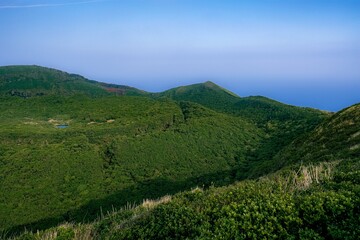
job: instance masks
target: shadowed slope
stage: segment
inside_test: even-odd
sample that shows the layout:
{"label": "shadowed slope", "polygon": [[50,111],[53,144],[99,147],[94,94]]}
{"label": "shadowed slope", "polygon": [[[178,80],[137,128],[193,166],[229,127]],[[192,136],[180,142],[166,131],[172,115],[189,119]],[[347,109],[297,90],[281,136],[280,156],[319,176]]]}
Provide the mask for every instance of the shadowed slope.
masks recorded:
{"label": "shadowed slope", "polygon": [[255,177],[265,173],[274,171],[293,164],[305,164],[324,161],[343,160],[341,159],[350,160],[359,158],[360,154],[360,104],[356,104],[337,113],[327,119],[313,130],[299,137],[289,145],[283,149],[271,159],[264,161],[265,159],[254,166],[249,173],[249,175]]}

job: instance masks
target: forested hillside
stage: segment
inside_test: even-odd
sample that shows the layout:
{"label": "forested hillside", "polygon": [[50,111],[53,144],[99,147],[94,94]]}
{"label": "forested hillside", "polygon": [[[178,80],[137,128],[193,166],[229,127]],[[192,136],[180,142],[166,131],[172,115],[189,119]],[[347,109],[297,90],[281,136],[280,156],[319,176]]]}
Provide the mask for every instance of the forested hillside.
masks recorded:
{"label": "forested hillside", "polygon": [[325,119],[331,115],[330,113],[309,108],[302,108],[281,103],[265,97],[260,96],[240,97],[220,87],[213,83],[208,81],[208,82],[175,88],[158,94],[152,94],[156,97],[168,97],[177,101],[186,101],[195,102],[212,109],[216,111],[239,117],[253,123],[265,133],[264,137],[258,147],[247,153],[246,161],[241,164],[238,174],[242,178],[252,176],[251,170],[254,165],[261,165],[263,161],[270,160],[285,146],[303,134],[309,132]]}
{"label": "forested hillside", "polygon": [[324,122],[311,132],[298,139],[278,153],[273,160],[273,164],[279,169],[287,165],[300,162],[306,163],[314,163],[323,161],[342,160],[350,160],[358,158],[360,155],[360,104],[356,104],[340,111]]}
{"label": "forested hillside", "polygon": [[[67,211],[89,204],[89,211],[94,211],[95,217],[100,206],[109,207],[113,204],[121,205],[129,201],[138,201],[148,196],[153,197],[168,193],[172,193],[190,186],[224,179],[224,172],[229,171],[235,167],[249,149],[256,147],[263,133],[250,123],[237,118],[212,111],[198,105],[188,103],[180,106],[170,101],[158,101],[146,98],[128,97],[108,97],[92,99],[81,96],[72,97],[48,97],[2,101],[1,106],[1,168],[1,226],[28,223],[35,220],[66,214],[68,218],[78,217]],[[58,129],[57,124],[66,124],[66,129]],[[80,219],[91,214],[84,211],[85,216],[78,216]],[[93,203],[97,198],[100,203]]]}
{"label": "forested hillside", "polygon": [[126,95],[135,96],[148,95],[148,93],[129,86],[106,83],[89,80],[77,74],[70,74],[59,70],[37,66],[31,66],[24,65],[20,66],[10,66],[0,67],[0,95],[5,96],[16,96],[26,98],[37,96],[52,95],[62,95],[62,96],[78,94],[82,94],[94,97],[98,96],[113,95]]}
{"label": "forested hillside", "polygon": [[[358,127],[357,123],[358,105],[334,115],[317,110],[286,105],[263,97],[240,97],[210,82],[177,88],[160,93],[149,93],[130,87],[87,80],[80,76],[37,66],[0,67],[0,161],[0,229],[13,234],[27,229],[36,230],[55,226],[62,222],[93,222],[106,212],[121,208],[129,203],[138,204],[148,198],[155,198],[200,186],[206,192],[204,201],[210,197],[207,212],[214,206],[232,203],[214,200],[209,196],[227,194],[237,185],[221,190],[213,187],[229,185],[239,180],[261,176],[278,170],[284,166],[296,166],[311,149],[313,157],[307,156],[305,162],[310,164],[316,156],[324,155],[321,149],[325,141],[334,143],[325,144],[331,158],[320,158],[317,162],[358,155]],[[199,215],[205,217],[198,223],[213,224],[211,216],[199,209]],[[181,208],[186,202],[181,194],[171,203]],[[126,231],[139,231],[130,224],[123,233],[115,232],[120,236],[131,237]],[[328,138],[336,133],[342,133],[337,139],[327,140],[313,134],[317,132]],[[340,140],[348,151],[341,151],[333,145]],[[126,219],[137,211],[113,213],[126,215]],[[257,182],[245,182],[243,187],[256,186]],[[197,209],[198,205],[190,199],[189,208]],[[212,229],[207,229],[205,237],[215,234]],[[263,187],[277,185],[272,180]],[[107,229],[111,232],[115,229],[102,222]],[[146,238],[151,236],[146,234],[132,237]],[[240,191],[237,197],[246,200]],[[249,199],[258,196],[250,192]],[[164,239],[176,236],[165,234]],[[173,233],[182,238],[184,233]],[[171,205],[170,209],[178,209]]]}
{"label": "forested hillside", "polygon": [[0,67],[0,94],[4,96],[16,96],[25,98],[37,96],[50,95],[58,95],[83,94],[95,96],[100,95],[106,95],[107,93],[105,90],[88,80],[79,75],[66,73],[58,70],[36,66],[8,66],[4,67]]}
{"label": "forested hillside", "polygon": [[[308,149],[309,154],[296,160],[297,156],[290,158],[286,168],[254,180],[243,181],[224,187],[196,188],[171,196],[167,195],[156,200],[146,200],[138,206],[128,206],[121,209],[107,212],[100,216],[98,220],[87,225],[66,223],[54,228],[34,234],[25,232],[21,237],[33,239],[45,239],[50,236],[62,237],[68,239],[76,238],[101,239],[280,239],[358,239],[360,232],[358,227],[360,223],[360,193],[359,189],[360,177],[360,158],[357,152],[359,143],[358,134],[360,127],[357,120],[360,110],[357,104],[336,114],[325,122],[312,132],[308,134],[307,139],[314,139],[311,149],[307,140],[301,144],[297,141],[283,151],[294,151],[293,144],[297,144],[298,150]],[[310,160],[318,150],[322,151],[322,156],[332,156]],[[332,144],[335,140],[337,144],[337,149],[326,148],[326,143]],[[328,134],[332,133],[339,133],[335,137]]]}

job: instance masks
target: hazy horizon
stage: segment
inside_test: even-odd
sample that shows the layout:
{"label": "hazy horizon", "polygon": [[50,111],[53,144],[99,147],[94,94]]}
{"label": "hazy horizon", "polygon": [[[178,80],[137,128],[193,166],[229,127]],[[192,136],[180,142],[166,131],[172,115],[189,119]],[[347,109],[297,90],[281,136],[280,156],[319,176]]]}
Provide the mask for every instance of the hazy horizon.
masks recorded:
{"label": "hazy horizon", "polygon": [[133,86],[148,91],[157,92],[181,85],[185,85],[210,80],[242,96],[261,95],[289,104],[318,108],[325,110],[336,111],[360,101],[360,31],[360,1],[352,0],[343,1],[327,0],[302,1],[260,0],[245,1],[225,0],[221,1],[159,0],[126,0],[122,1],[108,0],[55,0],[51,1],[39,0],[0,0],[0,26],[3,35],[0,39],[0,65],[12,65],[33,64],[50,67],[83,75],[89,79]]}

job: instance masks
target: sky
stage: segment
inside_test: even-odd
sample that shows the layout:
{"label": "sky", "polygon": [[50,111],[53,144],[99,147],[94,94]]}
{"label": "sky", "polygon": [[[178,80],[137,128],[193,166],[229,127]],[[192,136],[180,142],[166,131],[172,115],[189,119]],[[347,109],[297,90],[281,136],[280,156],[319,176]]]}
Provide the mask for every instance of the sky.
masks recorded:
{"label": "sky", "polygon": [[240,96],[263,95],[288,104],[310,107],[332,111],[337,111],[352,104],[360,102],[360,0],[46,0],[0,0],[0,66],[9,65],[40,65],[83,75],[89,79],[127,85],[154,92],[162,91],[173,87],[206,81],[210,80],[234,92]]}

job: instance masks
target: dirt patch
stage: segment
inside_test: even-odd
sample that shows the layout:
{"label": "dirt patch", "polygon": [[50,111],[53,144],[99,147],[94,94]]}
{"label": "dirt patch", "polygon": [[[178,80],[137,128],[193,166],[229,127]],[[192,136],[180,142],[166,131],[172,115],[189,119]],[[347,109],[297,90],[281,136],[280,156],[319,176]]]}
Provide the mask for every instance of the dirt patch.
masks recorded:
{"label": "dirt patch", "polygon": [[49,119],[48,122],[54,124],[54,123],[58,123],[60,121],[53,119]]}
{"label": "dirt patch", "polygon": [[25,125],[38,125],[38,123],[36,122],[31,122],[33,121],[29,122],[24,122]]}

